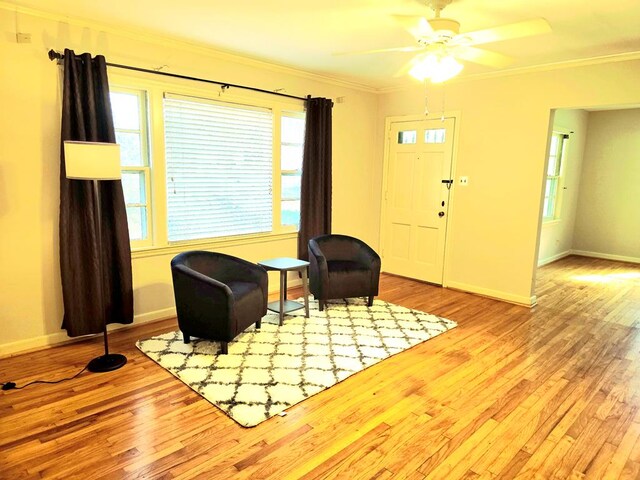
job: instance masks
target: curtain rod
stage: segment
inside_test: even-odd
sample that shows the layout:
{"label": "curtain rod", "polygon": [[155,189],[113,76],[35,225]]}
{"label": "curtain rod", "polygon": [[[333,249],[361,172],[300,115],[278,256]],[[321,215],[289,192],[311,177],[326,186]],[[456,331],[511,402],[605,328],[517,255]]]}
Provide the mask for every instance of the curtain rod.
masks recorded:
{"label": "curtain rod", "polygon": [[[300,97],[253,87],[206,79],[165,72],[154,70],[145,69],[137,67],[106,62],[107,66],[147,73],[166,76],[176,78],[196,81],[213,84],[220,85],[223,89],[233,87],[263,93],[299,100],[305,101],[311,98],[311,94],[306,97]],[[52,49],[51,49],[48,54],[50,60],[62,60],[65,55]]]}

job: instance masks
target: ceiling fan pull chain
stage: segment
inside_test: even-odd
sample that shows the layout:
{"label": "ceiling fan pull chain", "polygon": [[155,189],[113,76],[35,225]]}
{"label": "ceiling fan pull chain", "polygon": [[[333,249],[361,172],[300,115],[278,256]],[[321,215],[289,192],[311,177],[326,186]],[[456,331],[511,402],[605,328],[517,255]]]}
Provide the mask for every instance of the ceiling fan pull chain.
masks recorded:
{"label": "ceiling fan pull chain", "polygon": [[446,88],[444,84],[442,86],[442,107],[441,118],[441,122],[444,122],[445,120],[445,100]]}
{"label": "ceiling fan pull chain", "polygon": [[423,82],[424,83],[425,91],[425,101],[424,112],[425,116],[428,116],[429,115],[428,106],[428,96],[427,79],[425,78]]}

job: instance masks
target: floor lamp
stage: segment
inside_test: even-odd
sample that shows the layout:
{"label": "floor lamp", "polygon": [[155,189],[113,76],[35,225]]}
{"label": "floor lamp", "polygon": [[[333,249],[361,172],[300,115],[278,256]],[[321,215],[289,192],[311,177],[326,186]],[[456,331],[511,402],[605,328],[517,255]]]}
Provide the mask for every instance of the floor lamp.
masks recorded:
{"label": "floor lamp", "polygon": [[[103,313],[105,309],[104,279],[103,270],[101,224],[100,194],[98,182],[106,180],[121,180],[120,145],[111,143],[64,141],[66,178],[76,180],[92,180],[95,197],[95,224],[97,239],[98,271],[100,291],[100,302]],[[105,372],[118,369],[127,363],[127,359],[124,355],[109,353],[106,314],[103,318],[104,354],[91,360],[88,365],[88,370],[94,372]]]}

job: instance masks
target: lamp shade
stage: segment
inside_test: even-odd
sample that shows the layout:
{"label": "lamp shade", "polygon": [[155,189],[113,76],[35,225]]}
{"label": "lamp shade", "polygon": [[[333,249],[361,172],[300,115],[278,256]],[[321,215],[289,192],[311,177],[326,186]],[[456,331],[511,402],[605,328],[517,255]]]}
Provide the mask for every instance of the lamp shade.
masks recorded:
{"label": "lamp shade", "polygon": [[64,146],[66,177],[70,179],[97,180],[117,180],[121,178],[120,148],[119,144],[109,143],[68,141],[64,141]]}

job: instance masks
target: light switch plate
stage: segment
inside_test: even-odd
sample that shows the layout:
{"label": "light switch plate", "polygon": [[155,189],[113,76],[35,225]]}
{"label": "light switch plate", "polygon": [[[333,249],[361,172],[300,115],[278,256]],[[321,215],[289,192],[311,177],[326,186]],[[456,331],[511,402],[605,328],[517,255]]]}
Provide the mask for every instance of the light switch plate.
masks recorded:
{"label": "light switch plate", "polygon": [[16,39],[17,43],[22,43],[27,44],[31,43],[31,34],[29,33],[16,33]]}

